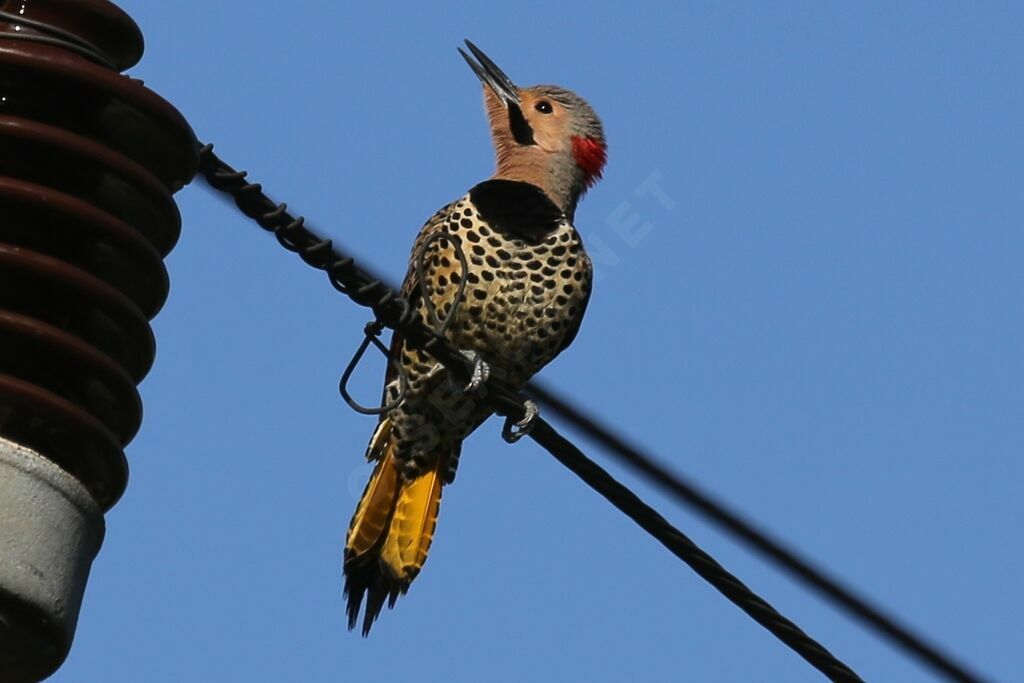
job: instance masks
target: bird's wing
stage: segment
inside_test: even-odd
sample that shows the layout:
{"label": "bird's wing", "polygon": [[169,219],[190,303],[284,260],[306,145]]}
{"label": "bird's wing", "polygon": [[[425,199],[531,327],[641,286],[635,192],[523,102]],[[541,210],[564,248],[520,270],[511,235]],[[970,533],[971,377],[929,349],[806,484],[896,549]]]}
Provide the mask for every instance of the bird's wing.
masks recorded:
{"label": "bird's wing", "polygon": [[[443,230],[449,217],[455,201],[438,210],[422,227],[414,243],[410,257],[408,269],[400,290],[401,297],[407,300],[414,311],[420,307],[421,290],[417,276],[417,258],[429,238],[434,234]],[[399,330],[395,330],[392,336],[389,355],[389,361],[387,365],[384,382],[384,397],[381,405],[387,401],[387,385],[395,379],[397,374],[397,365],[400,361],[401,348],[404,342],[404,334]],[[381,414],[381,420],[386,419],[386,415]]]}
{"label": "bird's wing", "polygon": [[422,227],[414,243],[410,257],[408,269],[400,291],[402,296],[412,303],[420,296],[420,289],[416,274],[416,264],[417,258],[429,238],[437,232],[443,231],[455,202],[440,208]]}
{"label": "bird's wing", "polygon": [[578,334],[588,305],[593,291],[593,267],[589,256],[584,255],[586,271],[584,281],[587,291],[585,297],[579,305],[577,314],[567,328],[561,343],[556,353],[552,356],[552,360],[560,354],[572,344]]}

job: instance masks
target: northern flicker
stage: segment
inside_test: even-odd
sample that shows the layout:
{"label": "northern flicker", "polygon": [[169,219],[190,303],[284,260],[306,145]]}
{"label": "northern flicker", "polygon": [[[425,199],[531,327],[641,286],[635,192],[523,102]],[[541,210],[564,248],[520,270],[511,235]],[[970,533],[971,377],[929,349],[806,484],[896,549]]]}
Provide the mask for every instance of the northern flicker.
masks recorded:
{"label": "northern flicker", "polygon": [[[606,159],[606,144],[600,119],[582,98],[565,88],[549,85],[519,88],[477,46],[465,41],[470,54],[458,49],[483,84],[485,109],[497,158],[495,174],[434,214],[419,232],[402,292],[428,326],[451,317],[444,334],[451,343],[476,361],[473,384],[461,387],[428,354],[407,346],[397,332],[391,343],[391,362],[385,381],[385,398],[398,396],[401,381],[396,365],[405,377],[404,399],[380,419],[365,456],[377,463],[349,526],[344,564],[349,629],[355,627],[364,598],[366,602],[362,631],[366,636],[387,599],[391,607],[423,567],[434,532],[443,487],[453,481],[463,440],[492,413],[486,402],[471,390],[490,372],[516,390],[569,345],[577,334],[591,291],[592,267],[572,221],[580,197],[600,178]],[[467,268],[464,272],[456,248],[462,250]]]}

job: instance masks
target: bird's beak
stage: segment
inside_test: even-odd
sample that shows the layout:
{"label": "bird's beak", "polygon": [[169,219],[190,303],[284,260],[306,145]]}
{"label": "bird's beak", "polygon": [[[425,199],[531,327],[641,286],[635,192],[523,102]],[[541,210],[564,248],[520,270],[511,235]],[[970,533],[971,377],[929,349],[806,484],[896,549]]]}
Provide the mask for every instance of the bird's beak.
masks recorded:
{"label": "bird's beak", "polygon": [[467,39],[465,44],[472,54],[473,58],[460,48],[458,48],[459,52],[483,84],[490,88],[499,99],[510,109],[514,108],[518,109],[520,104],[518,89],[508,76],[480,49]]}

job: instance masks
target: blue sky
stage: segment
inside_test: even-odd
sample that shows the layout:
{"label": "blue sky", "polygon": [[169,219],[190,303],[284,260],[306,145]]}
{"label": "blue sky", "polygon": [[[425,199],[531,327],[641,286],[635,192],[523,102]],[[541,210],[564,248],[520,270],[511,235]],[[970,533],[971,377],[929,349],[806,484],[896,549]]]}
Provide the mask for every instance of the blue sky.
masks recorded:
{"label": "blue sky", "polygon": [[[318,1],[295,6],[223,0],[201,6],[122,0],[147,36],[147,55],[133,73],[180,108],[202,138],[374,268],[398,280],[422,220],[493,170],[478,84],[454,48],[469,36],[520,83],[553,82],[575,88],[602,114],[611,148],[607,175],[582,203],[576,220],[601,272],[585,324],[573,348],[543,373],[544,378],[939,643],[999,680],[1019,674],[1024,562],[1021,534],[1024,431],[1024,271],[1023,11],[1018,3],[624,3],[434,4],[412,7]],[[141,388],[147,413],[141,432],[127,450],[133,474],[125,498],[108,514],[108,533],[88,586],[74,649],[54,682],[562,680],[815,681],[821,677],[529,441],[507,447],[494,420],[469,439],[456,484],[447,490],[432,556],[409,594],[365,639],[344,630],[341,565],[344,530],[368,470],[360,459],[373,422],[346,409],[335,386],[369,315],[334,293],[325,281],[198,183],[178,195],[185,223],[180,244],[168,259],[173,291],[156,322],[157,363]],[[612,464],[611,468],[728,567],[870,681],[926,681],[929,674],[695,517]],[[377,395],[379,365],[363,369],[353,389],[368,401]]]}

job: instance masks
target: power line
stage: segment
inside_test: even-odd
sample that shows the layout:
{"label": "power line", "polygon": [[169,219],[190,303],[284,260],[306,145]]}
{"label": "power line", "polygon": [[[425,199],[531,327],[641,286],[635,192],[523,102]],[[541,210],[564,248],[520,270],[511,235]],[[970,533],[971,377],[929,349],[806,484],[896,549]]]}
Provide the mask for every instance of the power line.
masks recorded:
{"label": "power line", "polygon": [[833,681],[862,681],[857,675],[828,651],[751,590],[657,512],[585,455],[546,423],[539,420],[530,435],[564,465],[650,534],[726,597]]}
{"label": "power line", "polygon": [[650,456],[560,397],[551,389],[534,381],[527,389],[528,394],[610,451],[612,455],[638,472],[680,502],[694,509],[728,531],[762,555],[891,641],[893,645],[907,652],[949,679],[963,683],[982,683],[983,679],[899,623],[896,619],[868,601],[818,567],[763,531],[677,474],[673,473]]}
{"label": "power line", "polygon": [[[305,228],[303,219],[290,216],[285,204],[276,204],[263,194],[260,184],[246,182],[246,172],[234,170],[215,155],[210,144],[201,149],[200,171],[211,187],[231,195],[241,212],[272,233],[285,248],[298,254],[308,265],[326,272],[333,286],[356,302],[373,310],[378,321],[403,333],[407,342],[429,352],[456,376],[466,380],[470,372],[466,358],[447,341],[424,326],[411,306],[391,289],[356,266],[353,258],[335,251],[331,240],[321,238]],[[542,419],[537,418],[529,436],[649,533],[725,596],[813,666],[834,681],[862,681],[852,670],[727,571],[660,515],[586,456]],[[488,396],[497,413],[511,419],[522,419],[525,413],[523,398],[491,379],[486,385]]]}

